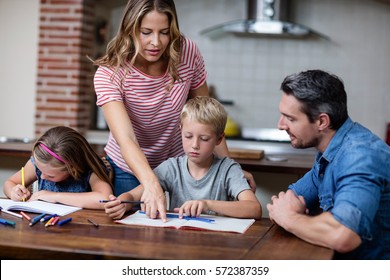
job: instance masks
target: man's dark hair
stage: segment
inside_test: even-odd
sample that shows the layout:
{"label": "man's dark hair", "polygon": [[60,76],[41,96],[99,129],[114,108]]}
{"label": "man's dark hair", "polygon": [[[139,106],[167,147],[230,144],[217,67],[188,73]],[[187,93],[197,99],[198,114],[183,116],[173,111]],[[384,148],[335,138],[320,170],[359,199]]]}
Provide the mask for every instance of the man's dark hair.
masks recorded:
{"label": "man's dark hair", "polygon": [[343,81],[338,77],[321,70],[309,70],[299,73],[290,75],[285,78],[281,85],[281,89],[286,94],[294,96],[302,104],[301,111],[307,115],[310,122],[314,122],[321,113],[325,113],[328,114],[331,122],[330,129],[338,130],[348,117],[347,102],[347,96],[344,87]]}

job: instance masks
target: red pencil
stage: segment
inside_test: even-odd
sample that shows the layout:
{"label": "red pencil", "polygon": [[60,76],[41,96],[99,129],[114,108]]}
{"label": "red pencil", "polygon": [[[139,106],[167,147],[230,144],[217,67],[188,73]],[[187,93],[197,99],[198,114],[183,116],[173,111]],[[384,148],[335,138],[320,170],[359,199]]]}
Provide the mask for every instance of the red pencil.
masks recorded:
{"label": "red pencil", "polygon": [[57,223],[60,218],[61,217],[57,216],[52,220],[51,225],[53,226]]}

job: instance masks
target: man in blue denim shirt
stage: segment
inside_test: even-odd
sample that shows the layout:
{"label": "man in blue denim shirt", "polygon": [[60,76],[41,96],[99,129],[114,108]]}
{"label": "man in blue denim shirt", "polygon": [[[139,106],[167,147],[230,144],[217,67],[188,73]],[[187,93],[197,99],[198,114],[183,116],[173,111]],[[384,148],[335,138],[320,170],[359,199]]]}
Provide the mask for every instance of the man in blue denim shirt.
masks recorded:
{"label": "man in blue denim shirt", "polygon": [[284,130],[289,134],[292,146],[296,148],[315,147],[318,151],[314,165],[305,176],[290,186],[288,190],[272,197],[271,202],[267,206],[271,220],[297,236],[311,243],[335,249],[335,259],[390,259],[390,147],[366,128],[352,121],[348,115],[346,94],[343,83],[339,78],[320,70],[310,70],[286,77],[281,86],[283,93],[279,106],[281,117],[278,124],[279,129]]}

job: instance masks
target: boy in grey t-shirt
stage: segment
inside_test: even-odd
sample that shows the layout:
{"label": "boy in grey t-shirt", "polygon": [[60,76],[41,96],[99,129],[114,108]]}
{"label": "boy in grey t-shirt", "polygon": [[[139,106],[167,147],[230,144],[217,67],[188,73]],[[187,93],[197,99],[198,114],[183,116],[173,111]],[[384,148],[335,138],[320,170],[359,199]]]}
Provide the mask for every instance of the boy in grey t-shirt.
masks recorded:
{"label": "boy in grey t-shirt", "polygon": [[[181,113],[181,128],[183,149],[186,155],[175,158],[170,158],[159,165],[154,171],[159,179],[161,186],[169,193],[170,201],[169,210],[179,213],[179,217],[186,216],[198,216],[202,213],[217,214],[239,218],[250,218],[261,219],[262,209],[260,204],[250,187],[239,164],[230,158],[218,158],[213,153],[215,147],[220,144],[224,136],[224,130],[226,125],[227,115],[222,105],[215,99],[208,97],[195,97],[187,102]],[[122,194],[118,198],[110,196],[111,201],[105,204],[105,211],[112,219],[120,219],[133,205],[121,202],[121,200],[140,200],[144,189],[140,184],[137,188]]]}

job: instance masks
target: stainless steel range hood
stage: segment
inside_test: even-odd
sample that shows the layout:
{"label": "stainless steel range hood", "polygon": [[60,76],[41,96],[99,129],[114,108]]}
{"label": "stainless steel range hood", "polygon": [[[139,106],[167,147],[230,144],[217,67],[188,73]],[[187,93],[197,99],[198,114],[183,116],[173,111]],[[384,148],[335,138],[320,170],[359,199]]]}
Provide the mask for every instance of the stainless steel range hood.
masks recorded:
{"label": "stainless steel range hood", "polygon": [[280,37],[301,38],[313,35],[328,39],[327,37],[305,26],[296,23],[290,22],[290,0],[247,0],[247,19],[229,22],[212,27],[201,31],[201,34],[212,37],[216,37],[221,35],[224,33],[231,33],[244,36],[265,36]]}

